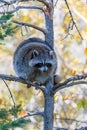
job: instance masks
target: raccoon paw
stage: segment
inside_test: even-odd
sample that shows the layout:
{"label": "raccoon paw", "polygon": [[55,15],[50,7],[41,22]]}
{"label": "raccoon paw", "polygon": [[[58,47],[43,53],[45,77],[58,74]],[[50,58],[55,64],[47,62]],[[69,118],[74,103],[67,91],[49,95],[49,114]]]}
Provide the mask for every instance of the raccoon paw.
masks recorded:
{"label": "raccoon paw", "polygon": [[38,90],[37,86],[38,86],[42,85],[38,82],[36,80],[34,83],[35,87],[36,85],[35,89]]}
{"label": "raccoon paw", "polygon": [[54,85],[58,84],[62,79],[62,76],[58,75],[54,75]]}

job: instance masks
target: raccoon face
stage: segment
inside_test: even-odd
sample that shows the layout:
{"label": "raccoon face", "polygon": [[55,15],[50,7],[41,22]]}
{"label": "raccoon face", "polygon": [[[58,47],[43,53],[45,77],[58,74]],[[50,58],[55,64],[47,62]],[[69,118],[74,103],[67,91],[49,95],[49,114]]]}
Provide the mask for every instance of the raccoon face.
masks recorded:
{"label": "raccoon face", "polygon": [[36,50],[34,50],[32,54],[32,57],[29,62],[29,66],[33,68],[35,69],[33,70],[37,70],[42,73],[43,73],[47,72],[52,69],[54,63],[53,59],[54,61],[53,55],[53,51],[49,51],[47,54],[47,52],[45,53],[41,53]]}
{"label": "raccoon face", "polygon": [[33,66],[36,68],[40,71],[43,72],[47,72],[52,66],[52,64],[50,63],[37,63]]}

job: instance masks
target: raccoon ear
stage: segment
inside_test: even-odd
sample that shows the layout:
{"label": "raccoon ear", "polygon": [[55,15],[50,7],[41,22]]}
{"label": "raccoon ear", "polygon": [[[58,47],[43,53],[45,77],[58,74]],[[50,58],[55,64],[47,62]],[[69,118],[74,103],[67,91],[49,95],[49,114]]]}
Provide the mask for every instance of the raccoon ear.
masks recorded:
{"label": "raccoon ear", "polygon": [[54,52],[51,50],[49,53],[50,57],[53,58]]}
{"label": "raccoon ear", "polygon": [[36,50],[33,50],[32,54],[32,58],[37,57],[39,54],[40,53]]}

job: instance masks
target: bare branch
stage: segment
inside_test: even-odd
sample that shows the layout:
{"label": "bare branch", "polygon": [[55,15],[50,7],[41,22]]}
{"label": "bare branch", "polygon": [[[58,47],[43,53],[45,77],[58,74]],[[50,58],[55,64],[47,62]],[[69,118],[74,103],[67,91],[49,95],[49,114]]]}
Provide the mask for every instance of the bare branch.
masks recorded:
{"label": "bare branch", "polygon": [[[55,118],[58,120],[63,120],[72,122],[76,122],[82,124],[87,124],[87,121],[82,121],[75,119],[71,118],[73,119],[67,118],[63,118],[59,117],[61,118]],[[82,127],[77,129],[77,128],[73,130],[87,130],[87,127],[85,126],[86,127]],[[63,128],[53,127],[57,129],[55,130],[67,130],[69,129]]]}
{"label": "bare branch", "polygon": [[47,6],[48,8],[49,6],[49,2],[50,4],[49,0],[36,0],[40,2],[41,2]]}
{"label": "bare branch", "polygon": [[[87,130],[87,127],[80,127],[82,128],[77,128],[73,130]],[[65,128],[53,127],[57,129],[55,130],[67,130],[69,129]]]}
{"label": "bare branch", "polygon": [[[16,8],[10,11],[6,11],[5,13],[12,13],[16,12],[21,9],[38,9],[44,11],[42,7],[38,6],[16,6],[18,7],[14,7]],[[3,14],[5,12],[1,11],[0,14]]]}
{"label": "bare branch", "polygon": [[73,8],[72,10],[74,14],[75,13],[82,21],[83,19],[83,23],[84,21],[87,25],[87,18],[84,17],[80,12],[75,9],[77,8]]}
{"label": "bare branch", "polygon": [[8,4],[9,5],[16,4],[14,3],[20,2],[29,1],[27,0],[12,0],[9,2],[8,2],[5,0],[0,0],[0,2],[4,3],[4,5]]}
{"label": "bare branch", "polygon": [[14,109],[16,106],[16,104],[14,98],[10,89],[8,85],[4,79],[3,80],[3,81],[5,84],[10,94],[12,101],[14,105]]}
{"label": "bare branch", "polygon": [[83,40],[83,38],[75,22],[71,11],[68,4],[67,0],[65,0],[66,5],[69,11],[70,17],[71,15],[71,19],[73,23],[73,24],[75,27],[78,33],[82,40]]}
{"label": "bare branch", "polygon": [[17,119],[21,119],[26,118],[32,116],[40,116],[44,117],[44,112],[38,112],[40,111],[34,112],[31,111],[29,112],[25,115]]}
{"label": "bare branch", "polygon": [[[46,33],[45,29],[43,29],[37,26],[31,24],[25,23],[20,21],[12,20],[13,23],[18,24],[24,26],[32,27],[33,28],[40,31],[46,35]],[[6,20],[0,20],[0,23],[4,23],[8,21]]]}
{"label": "bare branch", "polygon": [[55,119],[61,120],[65,120],[66,121],[67,120],[76,122],[81,123],[86,123],[87,125],[87,120],[85,121],[81,121],[76,119],[64,118],[59,117],[61,118],[57,118]]}
{"label": "bare branch", "polygon": [[[29,1],[27,0],[19,0],[21,1],[15,0],[10,2],[4,1],[6,0],[2,0],[0,1],[4,3],[5,6],[6,4],[11,5],[15,3],[20,2]],[[41,2],[45,5],[50,8],[49,3],[50,3],[49,0],[36,0],[40,2]]]}
{"label": "bare branch", "polygon": [[55,5],[54,3],[54,8],[55,8],[58,2],[58,0],[56,0]]}
{"label": "bare branch", "polygon": [[4,0],[0,0],[0,2],[2,2],[8,5],[10,5],[10,2],[8,2]]}
{"label": "bare branch", "polygon": [[43,29],[37,26],[30,24],[19,21],[12,20],[12,22],[23,26],[27,26],[30,27],[35,28],[35,29],[40,31],[46,35],[46,31]]}
{"label": "bare branch", "polygon": [[73,77],[71,77],[65,81],[56,85],[55,87],[54,85],[53,92],[54,93],[58,92],[57,91],[62,89],[68,87],[80,84],[87,84],[87,81],[80,81],[76,82],[77,80],[81,80],[87,78],[87,73],[81,75],[77,75]]}
{"label": "bare branch", "polygon": [[9,75],[1,74],[0,73],[0,77],[2,80],[6,80],[19,82],[27,85],[28,86],[32,86],[36,88],[36,89],[40,89],[40,90],[44,91],[44,88],[43,87],[38,84],[40,83],[32,83],[32,82],[18,77],[10,75],[9,77]]}
{"label": "bare branch", "polygon": [[28,114],[27,112],[28,116],[35,116],[36,115],[45,117],[44,116],[44,112],[38,112],[40,111],[36,112],[28,112]]}
{"label": "bare branch", "polygon": [[68,84],[55,89],[54,93],[55,93],[60,90],[66,88],[77,85],[82,84],[87,84],[87,81],[75,81],[77,82],[72,81],[72,82]]}
{"label": "bare branch", "polygon": [[0,0],[1,3],[2,1],[3,5],[0,5],[0,7],[6,6],[7,5],[11,5],[17,2],[17,0],[13,0],[9,2],[8,2],[4,0]]}

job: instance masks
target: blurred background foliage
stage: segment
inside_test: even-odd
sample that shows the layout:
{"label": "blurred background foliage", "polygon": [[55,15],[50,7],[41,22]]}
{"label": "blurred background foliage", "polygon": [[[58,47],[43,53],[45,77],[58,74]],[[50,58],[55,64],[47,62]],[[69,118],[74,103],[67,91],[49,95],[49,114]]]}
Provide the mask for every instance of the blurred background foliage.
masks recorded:
{"label": "blurred background foliage", "polygon": [[[83,74],[87,72],[87,4],[86,0],[67,0],[69,6],[73,16],[75,22],[78,28],[81,35],[81,37],[72,22],[71,20],[72,20],[64,0],[59,0],[55,7],[54,8],[54,46],[58,59],[58,66],[57,73],[62,76],[62,81],[63,81],[71,76],[75,76],[77,74]],[[16,75],[13,68],[13,55],[15,50],[20,43],[24,40],[30,37],[39,37],[44,39],[44,37],[43,33],[32,28],[30,28],[12,23],[12,20],[16,20],[24,22],[31,24],[36,25],[42,28],[45,28],[45,24],[44,15],[41,11],[32,9],[22,9],[13,14],[6,14],[0,15],[0,20],[4,20],[8,21],[0,24],[0,74]],[[38,90],[33,89],[35,88],[28,88],[25,85],[15,82],[6,81],[11,91],[14,98],[15,102],[18,107],[16,109],[16,115],[12,115],[11,111],[9,110],[13,110],[14,105],[8,90],[6,86],[2,80],[0,80],[0,130],[7,130],[15,126],[11,124],[14,119],[16,119],[19,117],[25,116],[28,111],[36,111],[43,110],[44,104],[43,106],[44,99],[42,93]],[[59,127],[63,127],[72,130],[77,127],[86,126],[87,122],[87,86],[85,85],[79,85],[70,88],[66,88],[56,93],[54,97],[55,102],[54,115],[54,128]],[[15,125],[16,126],[15,130],[41,130],[43,126],[43,120],[41,117],[35,116],[33,117],[29,117],[28,124],[23,128],[19,128],[19,126]],[[16,4],[14,4],[14,9],[17,5],[38,5],[42,6],[42,4],[36,1],[29,1],[25,2],[20,2]],[[3,10],[3,7],[0,11],[0,12],[7,9],[5,6]],[[13,9],[13,6],[9,7],[9,11]],[[19,120],[18,124],[22,124],[20,120]],[[23,120],[23,123],[26,124],[25,121],[27,120]],[[4,114],[4,116],[2,121],[1,118]],[[2,127],[2,122],[4,122],[5,123]],[[1,113],[5,113],[2,115],[1,117]],[[4,125],[6,125],[7,125],[6,128]],[[9,128],[8,126],[8,122],[9,124]]]}

